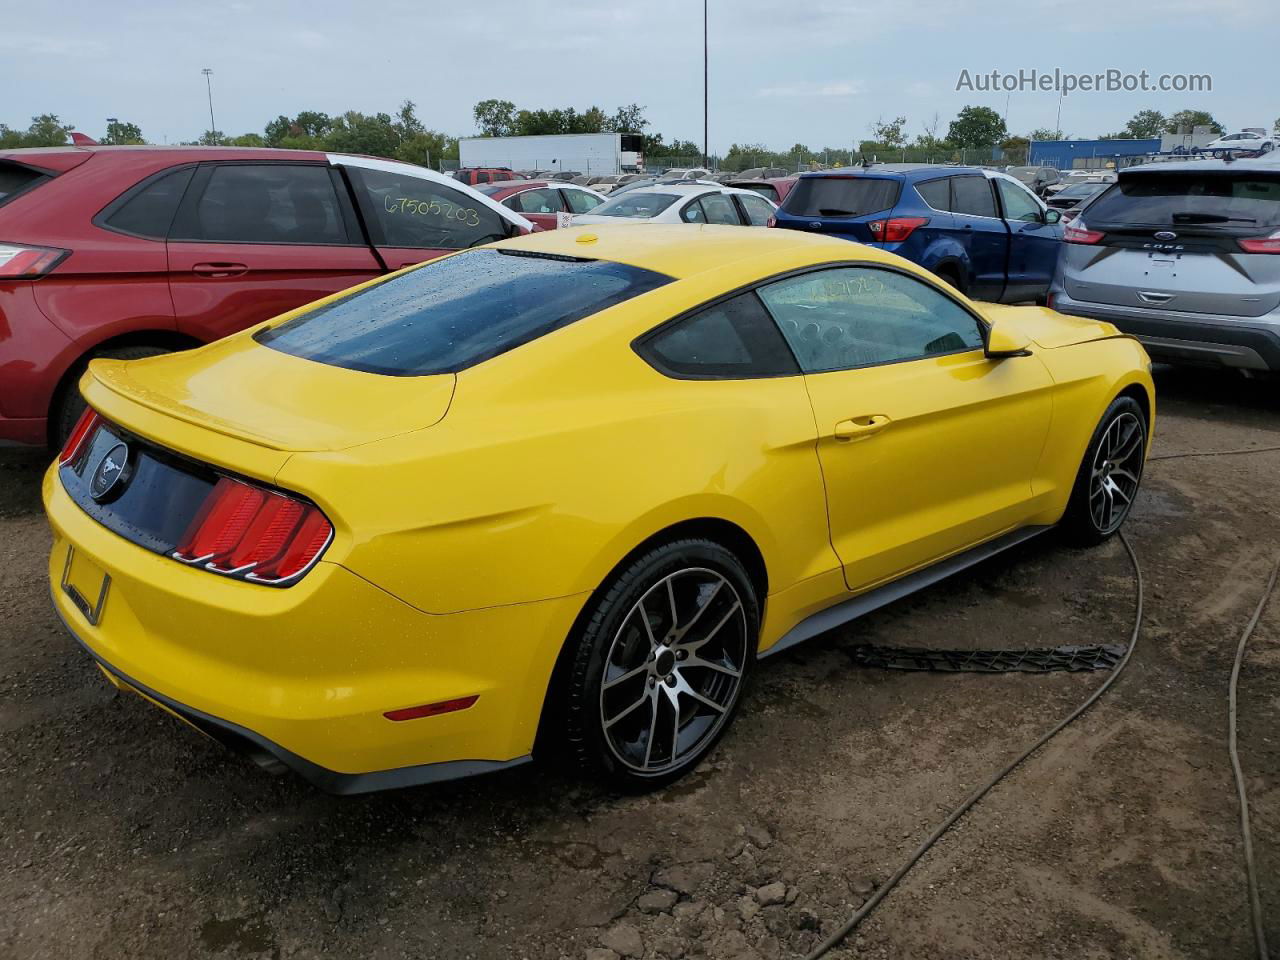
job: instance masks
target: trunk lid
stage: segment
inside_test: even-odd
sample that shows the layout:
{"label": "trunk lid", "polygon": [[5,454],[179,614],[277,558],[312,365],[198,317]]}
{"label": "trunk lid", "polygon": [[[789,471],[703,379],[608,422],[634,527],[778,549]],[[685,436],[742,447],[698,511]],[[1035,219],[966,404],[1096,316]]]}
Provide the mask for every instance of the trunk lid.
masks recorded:
{"label": "trunk lid", "polygon": [[450,374],[399,377],[357,371],[296,357],[257,343],[248,335],[237,335],[196,350],[134,361],[96,360],[88,370],[94,380],[112,392],[159,413],[261,447],[284,452],[337,450],[432,426],[444,417],[452,398],[456,376]]}

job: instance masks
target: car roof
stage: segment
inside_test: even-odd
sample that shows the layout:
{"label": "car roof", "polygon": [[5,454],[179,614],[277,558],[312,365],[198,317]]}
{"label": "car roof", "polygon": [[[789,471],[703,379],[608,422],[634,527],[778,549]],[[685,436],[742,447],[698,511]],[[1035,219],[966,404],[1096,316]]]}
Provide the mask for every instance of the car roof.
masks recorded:
{"label": "car roof", "polygon": [[140,155],[150,154],[168,157],[176,162],[205,159],[306,159],[312,161],[324,160],[327,155],[324,151],[296,150],[282,148],[184,145],[89,145],[34,148],[22,148],[0,151],[0,158],[39,165],[37,157],[44,155],[50,156],[86,154],[107,157],[126,162]]}
{"label": "car roof", "polygon": [[1214,159],[1207,159],[1140,164],[1122,169],[1118,173],[1121,178],[1131,177],[1140,173],[1184,173],[1188,172],[1211,173],[1226,173],[1236,171],[1280,172],[1280,158],[1274,151],[1261,157],[1230,160]]}
{"label": "car roof", "polygon": [[795,255],[809,248],[824,253],[833,261],[902,262],[891,254],[825,234],[725,225],[647,223],[643,225],[595,223],[541,232],[499,242],[493,246],[560,256],[609,260],[683,279],[742,260],[761,257]]}
{"label": "car roof", "polygon": [[803,171],[796,175],[800,178],[838,177],[852,177],[863,176],[884,178],[888,177],[901,178],[910,182],[927,179],[933,176],[982,173],[983,168],[971,166],[954,166],[939,164],[907,164],[875,164],[868,167],[856,166],[817,171]]}

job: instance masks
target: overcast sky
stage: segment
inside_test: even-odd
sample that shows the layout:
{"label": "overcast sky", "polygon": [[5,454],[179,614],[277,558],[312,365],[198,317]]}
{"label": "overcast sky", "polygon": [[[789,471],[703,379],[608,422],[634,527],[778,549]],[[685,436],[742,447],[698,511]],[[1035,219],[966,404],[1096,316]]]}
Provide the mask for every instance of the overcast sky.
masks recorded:
{"label": "overcast sky", "polygon": [[[211,67],[217,126],[230,135],[260,131],[269,119],[301,110],[391,112],[408,97],[427,126],[458,135],[473,134],[472,105],[488,97],[510,99],[521,107],[645,105],[652,127],[669,139],[702,137],[702,10],[697,1],[641,0],[626,4],[594,0],[306,2],[291,0],[151,0],[0,0],[0,122],[24,129],[35,113],[52,112],[91,136],[102,133],[108,115],[137,123],[150,142],[193,140],[209,125],[202,67]],[[956,92],[959,73],[1026,69],[1212,74],[1212,93],[1079,93],[1063,98],[1061,125],[1068,134],[1091,137],[1118,129],[1139,109],[1207,108],[1227,127],[1270,126],[1280,113],[1274,67],[1280,32],[1275,0],[1162,0],[1158,2],[913,0],[710,0],[710,136],[713,153],[735,142],[761,142],[782,150],[799,141],[815,148],[864,140],[877,116],[906,115],[911,136],[937,111],[942,135],[958,108],[972,102],[1006,113],[1006,94]],[[1008,99],[1008,124],[1013,133],[1053,126],[1060,98],[1052,92],[1013,93]]]}

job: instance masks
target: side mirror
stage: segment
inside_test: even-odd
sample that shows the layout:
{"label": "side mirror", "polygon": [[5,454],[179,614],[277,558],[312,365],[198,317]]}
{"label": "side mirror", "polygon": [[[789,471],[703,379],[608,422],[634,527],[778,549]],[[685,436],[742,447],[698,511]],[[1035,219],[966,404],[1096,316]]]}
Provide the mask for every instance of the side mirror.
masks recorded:
{"label": "side mirror", "polygon": [[985,350],[986,358],[993,359],[1029,356],[1031,341],[1026,334],[1007,322],[996,321],[991,323],[988,333]]}
{"label": "side mirror", "polygon": [[1044,223],[1051,225],[1059,223],[1061,221],[1062,217],[1061,211],[1055,208],[1049,208],[1044,213]]}

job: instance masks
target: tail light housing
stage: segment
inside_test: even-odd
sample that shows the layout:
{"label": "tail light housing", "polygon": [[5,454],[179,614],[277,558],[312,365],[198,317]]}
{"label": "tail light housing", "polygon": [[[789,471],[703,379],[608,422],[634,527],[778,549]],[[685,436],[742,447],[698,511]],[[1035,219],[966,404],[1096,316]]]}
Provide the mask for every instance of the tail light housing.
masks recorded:
{"label": "tail light housing", "polygon": [[1069,243],[1088,245],[1097,245],[1105,235],[1102,231],[1089,230],[1084,221],[1077,216],[1071,222],[1064,224],[1063,241]]}
{"label": "tail light housing", "polygon": [[0,280],[13,279],[36,279],[48,273],[71,252],[66,249],[0,243]]}
{"label": "tail light housing", "polygon": [[1239,238],[1238,243],[1242,250],[1249,253],[1274,254],[1280,254],[1280,229],[1266,236],[1258,237]]}
{"label": "tail light housing", "polygon": [[929,222],[929,218],[921,217],[897,217],[893,218],[871,221],[868,225],[875,241],[895,243],[905,241],[915,229],[925,225]]}
{"label": "tail light housing", "polygon": [[772,228],[777,227],[777,220],[776,216],[770,216],[766,223],[766,227]]}
{"label": "tail light housing", "polygon": [[101,416],[91,407],[86,407],[67,439],[59,455],[59,465],[65,465],[78,459],[87,448],[87,442],[101,422]]}
{"label": "tail light housing", "polygon": [[315,504],[237,479],[222,477],[216,483],[197,512],[172,556],[185,563],[199,566],[216,573],[252,582],[285,587],[296,581],[316,563],[333,537],[333,526]]}

